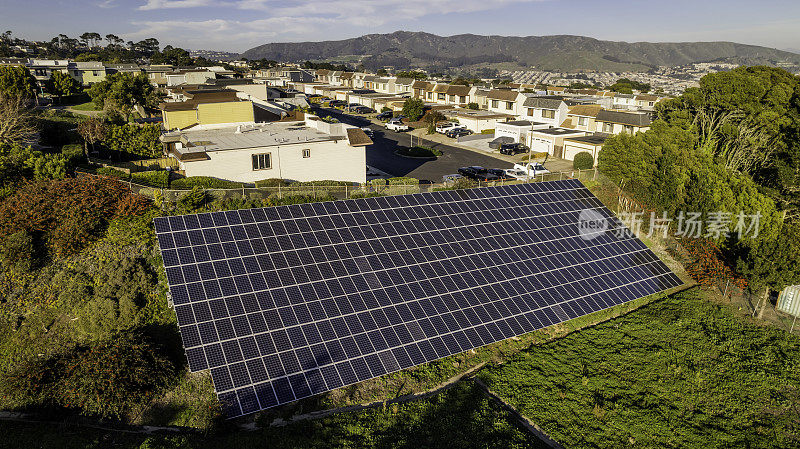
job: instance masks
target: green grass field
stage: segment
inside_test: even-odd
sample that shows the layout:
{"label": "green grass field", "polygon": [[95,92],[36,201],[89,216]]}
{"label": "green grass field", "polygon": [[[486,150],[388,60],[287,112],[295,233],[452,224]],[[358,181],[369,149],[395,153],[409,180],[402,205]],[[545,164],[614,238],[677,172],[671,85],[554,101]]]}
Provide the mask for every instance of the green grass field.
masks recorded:
{"label": "green grass field", "polygon": [[88,102],[71,106],[70,105],[70,109],[78,110],[83,111],[99,111],[102,109],[97,108],[95,104],[90,101]]}
{"label": "green grass field", "polygon": [[696,288],[647,305],[630,314],[531,349],[512,358],[505,364],[483,370],[480,375],[490,388],[558,441],[570,448],[664,447],[798,447],[798,426],[800,422],[800,339],[775,328],[758,326],[734,315],[728,307],[700,298]]}
{"label": "green grass field", "polygon": [[219,449],[248,447],[291,448],[484,448],[537,448],[542,446],[537,440],[519,427],[512,417],[484,395],[472,382],[457,385],[433,397],[408,403],[390,405],[358,412],[344,413],[313,421],[302,421],[278,427],[249,432],[233,429],[224,430],[211,435],[167,436],[149,436],[69,426],[0,422],[0,448],[61,448],[65,449],[94,448],[150,449],[161,448],[208,448]]}

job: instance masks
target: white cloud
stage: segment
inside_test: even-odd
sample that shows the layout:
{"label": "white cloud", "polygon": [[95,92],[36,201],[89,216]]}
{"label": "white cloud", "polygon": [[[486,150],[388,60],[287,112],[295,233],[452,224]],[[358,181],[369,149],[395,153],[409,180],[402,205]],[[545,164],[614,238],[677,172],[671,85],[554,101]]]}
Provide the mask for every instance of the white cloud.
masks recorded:
{"label": "white cloud", "polygon": [[125,35],[126,39],[139,39],[154,36],[165,42],[177,43],[188,48],[207,48],[244,49],[271,41],[326,40],[348,35],[353,36],[376,31],[376,27],[413,28],[416,20],[426,17],[505,9],[521,4],[548,0],[312,0],[285,1],[281,0],[230,0],[226,2],[207,0],[148,0],[138,9],[145,10],[225,6],[243,15],[263,18],[233,20],[229,19],[217,19],[186,21],[182,19],[132,22],[139,30]]}
{"label": "white cloud", "polygon": [[213,6],[214,2],[211,0],[147,0],[147,3],[137,8],[140,10],[153,10],[166,9],[189,8],[198,7]]}

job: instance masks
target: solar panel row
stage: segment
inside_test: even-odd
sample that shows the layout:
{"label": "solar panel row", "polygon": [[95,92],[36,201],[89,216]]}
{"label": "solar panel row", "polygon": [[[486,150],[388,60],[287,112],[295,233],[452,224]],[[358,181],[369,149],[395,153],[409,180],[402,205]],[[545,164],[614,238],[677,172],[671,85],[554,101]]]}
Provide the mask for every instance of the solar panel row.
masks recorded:
{"label": "solar panel row", "polygon": [[[210,369],[215,387],[230,417],[263,409],[488,344],[680,285],[680,281],[634,236],[611,232],[620,225],[609,211],[577,181],[565,181],[331,202],[160,218],[155,223],[173,301],[191,371]],[[578,216],[584,210],[592,210],[613,224],[612,229],[579,233]]]}

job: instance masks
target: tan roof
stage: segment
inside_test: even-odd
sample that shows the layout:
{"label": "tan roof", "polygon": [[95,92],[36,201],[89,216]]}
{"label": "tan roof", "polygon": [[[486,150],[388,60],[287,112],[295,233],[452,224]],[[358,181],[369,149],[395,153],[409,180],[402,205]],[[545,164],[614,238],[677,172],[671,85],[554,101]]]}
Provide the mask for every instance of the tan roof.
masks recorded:
{"label": "tan roof", "polygon": [[329,70],[325,69],[320,69],[316,71],[316,75],[320,75],[324,76],[329,74],[330,72]]}
{"label": "tan roof", "polygon": [[342,79],[352,79],[354,75],[354,73],[352,72],[343,72],[340,77]]}
{"label": "tan roof", "polygon": [[493,89],[487,94],[487,98],[491,99],[495,99],[507,101],[516,101],[517,97],[519,93],[516,91],[497,89]]}
{"label": "tan roof", "polygon": [[371,145],[373,142],[366,134],[364,131],[358,128],[347,128],[347,134],[349,145],[354,147],[359,146],[364,146]]}
{"label": "tan roof", "polygon": [[635,100],[644,101],[652,101],[654,102],[658,100],[658,97],[654,95],[646,94],[640,94],[635,97]]}
{"label": "tan roof", "polygon": [[437,84],[433,86],[433,92],[438,93],[442,93],[447,92],[449,85],[445,84]]}
{"label": "tan roof", "polygon": [[593,104],[587,105],[577,105],[569,108],[568,115],[581,116],[596,117],[599,111],[603,109],[601,105]]}
{"label": "tan roof", "polygon": [[159,104],[159,108],[164,111],[175,111],[196,109],[197,104],[230,102],[241,101],[236,97],[236,93],[232,91],[227,91],[223,92],[197,93],[190,99],[183,102],[167,102]]}
{"label": "tan roof", "polygon": [[461,85],[449,85],[446,93],[451,95],[455,95],[464,96],[468,95],[471,89],[471,86]]}

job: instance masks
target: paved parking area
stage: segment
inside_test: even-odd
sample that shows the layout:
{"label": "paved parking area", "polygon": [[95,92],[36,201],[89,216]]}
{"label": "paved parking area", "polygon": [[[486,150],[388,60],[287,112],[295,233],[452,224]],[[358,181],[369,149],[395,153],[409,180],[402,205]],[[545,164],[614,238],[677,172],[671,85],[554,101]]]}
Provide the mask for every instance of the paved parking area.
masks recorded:
{"label": "paved parking area", "polygon": [[465,166],[478,165],[490,168],[512,168],[512,162],[473,150],[461,148],[438,141],[440,136],[437,136],[432,140],[423,135],[414,135],[414,144],[424,145],[441,150],[443,155],[433,160],[409,158],[398,156],[395,152],[398,146],[410,146],[411,137],[408,132],[398,133],[386,129],[380,125],[372,123],[369,119],[344,113],[338,110],[327,108],[314,108],[318,114],[332,116],[345,123],[360,127],[369,126],[374,132],[372,139],[374,143],[366,148],[367,165],[396,176],[410,176],[424,181],[436,183],[441,182],[443,176],[457,173],[457,169]]}

